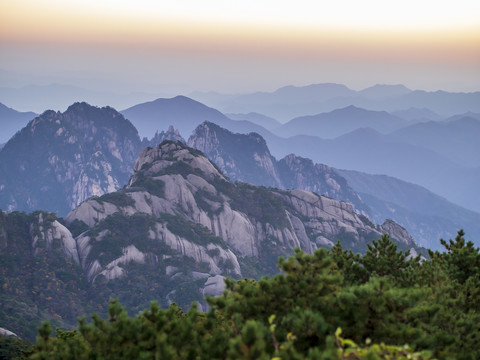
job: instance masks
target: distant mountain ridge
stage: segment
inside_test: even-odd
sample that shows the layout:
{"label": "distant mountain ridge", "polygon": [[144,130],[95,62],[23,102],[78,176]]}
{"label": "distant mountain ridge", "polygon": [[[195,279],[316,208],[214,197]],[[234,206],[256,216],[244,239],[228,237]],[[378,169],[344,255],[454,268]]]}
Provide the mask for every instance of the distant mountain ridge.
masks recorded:
{"label": "distant mountain ridge", "polygon": [[270,117],[257,113],[251,113],[245,114],[226,114],[230,119],[235,120],[246,120],[261,126],[269,130],[271,130],[280,127],[282,123]]}
{"label": "distant mountain ridge", "polygon": [[272,92],[265,92],[237,95],[222,96],[220,93],[213,96],[207,93],[196,93],[191,95],[196,99],[225,113],[240,113],[257,112],[285,122],[297,117],[327,112],[352,105],[365,109],[390,112],[414,108],[426,108],[444,117],[449,116],[467,111],[480,112],[480,92],[460,93],[441,91],[430,92],[421,90],[410,90],[401,85],[376,85],[360,91],[356,91],[340,84],[328,83],[326,84],[316,84],[298,87],[292,86],[284,87]]}
{"label": "distant mountain ridge", "polygon": [[438,122],[432,121],[415,124],[398,130],[388,135],[394,141],[420,146],[430,149],[450,159],[463,166],[472,167],[480,167],[480,143],[479,139],[480,133],[480,119],[476,119],[472,117],[466,116],[459,118]]}
{"label": "distant mountain ridge", "polygon": [[377,84],[362,90],[358,91],[358,95],[359,94],[368,98],[380,100],[378,99],[385,99],[392,98],[405,95],[411,92],[412,90],[400,84],[396,85]]}
{"label": "distant mountain ridge", "polygon": [[139,132],[140,136],[145,137],[150,136],[157,131],[164,129],[173,124],[183,137],[188,137],[195,128],[199,124],[206,120],[215,122],[223,120],[232,121],[218,110],[206,106],[185,96],[177,96],[170,99],[159,98],[155,101],[139,104],[120,112],[135,125]]}
{"label": "distant mountain ridge", "polygon": [[[135,116],[131,118],[133,122],[138,121],[148,122],[153,120],[154,128],[167,128],[171,123],[181,125],[180,134],[187,138],[195,128],[205,120],[213,122],[233,132],[245,133],[256,132],[265,139],[272,154],[279,159],[291,153],[334,167],[378,174],[384,174],[423,186],[462,206],[480,212],[479,203],[474,200],[480,192],[475,184],[480,180],[480,171],[460,164],[436,151],[424,146],[429,141],[412,143],[397,141],[392,137],[371,131],[358,129],[334,139],[322,139],[312,135],[307,126],[308,135],[299,135],[288,138],[283,138],[260,126],[248,121],[231,120],[218,111],[186,97],[178,97],[171,99],[160,99],[155,102],[136,105]],[[475,153],[464,156],[460,149],[466,149],[466,142],[451,152],[461,158],[475,160]],[[376,116],[386,114],[360,110]],[[167,115],[156,116],[155,113]]]}
{"label": "distant mountain ridge", "polygon": [[408,109],[400,110],[391,112],[391,114],[399,117],[407,121],[415,122],[432,121],[439,121],[445,118],[427,108],[418,108],[412,107]]}
{"label": "distant mountain ridge", "polygon": [[345,178],[350,186],[357,192],[372,211],[370,215],[376,222],[380,222],[387,218],[391,218],[406,228],[419,243],[431,248],[435,248],[439,245],[436,239],[453,237],[458,229],[462,228],[471,238],[476,239],[480,238],[480,213],[471,211],[456,205],[420,186],[402,181],[398,179],[383,175],[372,175],[349,170],[335,170]]}
{"label": "distant mountain ridge", "polygon": [[332,139],[346,134],[359,128],[368,127],[382,133],[388,133],[407,125],[403,119],[390,114],[385,111],[371,111],[359,108],[352,105],[345,108],[333,110],[331,112],[295,118],[272,131],[279,136],[288,137],[307,134],[313,136],[317,136],[324,139]]}

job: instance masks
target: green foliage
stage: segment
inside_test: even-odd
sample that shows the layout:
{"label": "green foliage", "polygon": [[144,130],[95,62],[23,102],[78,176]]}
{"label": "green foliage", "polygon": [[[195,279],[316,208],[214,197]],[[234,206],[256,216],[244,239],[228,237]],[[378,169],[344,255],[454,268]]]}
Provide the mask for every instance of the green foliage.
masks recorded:
{"label": "green foliage", "polygon": [[136,174],[136,178],[135,182],[131,185],[130,190],[135,190],[135,188],[139,188],[143,189],[153,195],[160,197],[164,197],[165,185],[163,181],[159,179],[154,179],[150,177],[146,176],[141,172]]}
{"label": "green foliage", "polygon": [[472,277],[476,277],[480,272],[480,254],[478,248],[474,248],[474,244],[470,241],[466,242],[464,238],[464,234],[463,230],[460,230],[455,240],[449,240],[448,244],[443,238],[440,241],[447,251],[445,253],[433,252],[429,252],[430,257],[439,261],[444,264],[450,276],[461,284],[465,284],[468,279]]}
{"label": "green foliage", "polygon": [[206,246],[210,243],[218,245],[226,249],[227,247],[223,239],[217,236],[213,235],[211,231],[207,228],[200,224],[188,221],[183,218],[179,216],[170,215],[165,213],[166,214],[161,214],[160,219],[165,222],[167,227],[172,233],[177,235],[197,244]]}
{"label": "green foliage", "polygon": [[223,210],[223,205],[224,199],[219,195],[217,195],[205,190],[199,189],[194,193],[195,200],[198,206],[205,211],[211,216],[220,214]]}
{"label": "green foliage", "polygon": [[[96,201],[101,203],[106,202],[122,207],[133,206],[135,205],[135,201],[124,192],[120,191],[116,191],[114,192],[105,194],[100,197],[96,198]],[[76,221],[78,221],[77,218]]]}
{"label": "green foliage", "polygon": [[148,231],[155,223],[155,219],[149,215],[141,213],[136,213],[129,217],[117,212],[104,219],[92,232],[96,235],[105,232],[102,241],[93,242],[92,248],[89,254],[89,259],[98,259],[102,265],[106,265],[114,259],[122,256],[122,249],[133,243],[141,251],[147,251],[150,247],[154,245],[152,240],[148,236]]}
{"label": "green foliage", "polygon": [[372,241],[372,244],[367,244],[368,250],[362,258],[361,263],[369,274],[380,276],[391,276],[397,281],[406,281],[409,274],[409,270],[418,270],[418,266],[420,259],[420,255],[407,261],[409,251],[398,251],[396,244],[391,241],[388,235],[384,234],[378,241]]}
{"label": "green foliage", "polygon": [[256,186],[246,183],[238,182],[234,184],[216,177],[212,182],[218,192],[227,196],[230,200],[230,205],[232,209],[242,212],[251,217],[264,224],[268,223],[280,229],[288,226],[289,222],[286,213],[286,207],[279,192],[262,186]]}
{"label": "green foliage", "polygon": [[236,187],[241,191],[237,191],[239,196],[235,197],[232,203],[233,209],[241,211],[263,223],[268,223],[279,228],[283,228],[288,226],[288,219],[286,213],[284,204],[281,199],[280,195],[264,187],[254,186],[242,183],[237,183]]}
{"label": "green foliage", "polygon": [[0,336],[0,360],[4,360],[15,359],[20,358],[29,353],[33,345],[29,342],[18,338],[14,336],[6,337]]}
{"label": "green foliage", "polygon": [[68,225],[68,227],[73,237],[76,237],[82,233],[88,230],[89,228],[87,224],[81,220],[77,219],[76,219]]}
{"label": "green foliage", "polygon": [[[149,309],[131,318],[115,299],[110,303],[107,319],[94,314],[90,323],[82,319],[76,331],[57,331],[56,337],[52,337],[50,326],[46,323],[40,328],[32,359],[224,359],[449,359],[472,360],[480,358],[480,312],[478,306],[479,251],[464,240],[462,231],[453,242],[442,242],[446,249],[444,253],[431,253],[431,260],[409,259],[386,235],[369,245],[367,253],[363,256],[344,250],[339,243],[329,251],[322,248],[309,255],[297,249],[292,257],[279,259],[280,274],[255,280],[226,280],[226,290],[221,297],[207,299],[211,309],[206,313],[199,312],[194,304],[186,314],[175,304],[164,310],[153,302]],[[198,287],[184,281],[185,286],[174,289],[189,302]]]}
{"label": "green foliage", "polygon": [[342,331],[339,327],[335,333],[335,342],[338,348],[338,354],[341,359],[366,359],[379,360],[383,359],[387,360],[391,359],[404,360],[427,360],[432,358],[430,352],[426,351],[418,352],[414,352],[412,348],[407,345],[403,346],[399,346],[385,345],[384,343],[378,344],[371,344],[371,340],[367,338],[365,347],[361,347],[351,340],[342,338],[341,335]]}
{"label": "green foliage", "polygon": [[164,175],[168,174],[181,175],[184,177],[188,176],[190,174],[204,175],[202,171],[198,168],[194,168],[185,162],[183,161],[175,161],[173,164],[167,167],[156,174],[155,175],[157,176]]}
{"label": "green foliage", "polygon": [[[25,339],[34,340],[35,336],[35,328],[40,325],[40,319],[48,319],[56,325],[66,328],[74,326],[80,311],[85,311],[82,302],[82,298],[77,296],[77,292],[85,287],[86,282],[81,275],[81,270],[73,260],[65,256],[62,246],[59,242],[53,241],[48,247],[38,221],[41,214],[44,225],[52,222],[57,219],[51,214],[40,212],[29,214],[15,212],[8,214],[0,212],[0,233],[4,234],[2,250],[0,252],[0,325]],[[38,236],[36,247],[32,247],[32,236]]]}

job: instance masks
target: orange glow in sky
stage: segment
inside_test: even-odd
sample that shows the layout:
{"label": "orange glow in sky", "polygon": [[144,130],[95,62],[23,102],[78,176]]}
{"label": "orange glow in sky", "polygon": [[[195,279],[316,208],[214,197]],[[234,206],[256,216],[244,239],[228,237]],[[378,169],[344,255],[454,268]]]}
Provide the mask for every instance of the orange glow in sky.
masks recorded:
{"label": "orange glow in sky", "polygon": [[[299,68],[312,69],[315,62],[324,67],[332,66],[331,74],[342,69],[340,65],[357,69],[363,64],[373,69],[377,64],[385,70],[390,66],[393,72],[406,73],[408,69],[418,72],[419,82],[413,86],[421,86],[420,78],[424,76],[425,88],[439,86],[432,72],[422,75],[421,70],[432,66],[439,69],[438,77],[446,76],[444,83],[451,83],[460,88],[465,80],[465,89],[472,89],[480,80],[480,1],[411,1],[392,2],[376,0],[351,1],[339,0],[325,4],[319,1],[225,0],[185,1],[123,0],[1,0],[0,9],[0,69],[29,70],[28,62],[21,57],[37,54],[37,70],[45,62],[44,71],[52,71],[47,63],[55,62],[55,51],[64,52],[68,49],[77,48],[77,63],[66,55],[59,69],[68,70],[67,61],[74,70],[92,64],[92,56],[99,57],[108,52],[128,52],[129,63],[146,62],[142,57],[158,58],[160,64],[163,57],[183,59],[189,57],[192,62],[198,61],[200,71],[205,71],[206,61],[223,59],[226,71],[230,60],[237,65],[238,59],[248,59],[252,78],[263,72],[259,62],[279,62],[278,69],[291,73],[296,63]],[[297,83],[323,82],[321,76],[298,71]],[[362,72],[355,79],[354,72],[346,70],[352,75],[351,85],[361,86],[383,81],[379,79],[361,80]],[[279,86],[281,81],[265,77],[265,86]],[[402,82],[402,77],[392,77],[382,82]],[[284,81],[296,81],[293,74]],[[46,53],[38,53],[43,47]],[[246,68],[239,72],[249,73]],[[230,84],[232,92],[236,87]],[[338,82],[346,81],[339,77]]]}

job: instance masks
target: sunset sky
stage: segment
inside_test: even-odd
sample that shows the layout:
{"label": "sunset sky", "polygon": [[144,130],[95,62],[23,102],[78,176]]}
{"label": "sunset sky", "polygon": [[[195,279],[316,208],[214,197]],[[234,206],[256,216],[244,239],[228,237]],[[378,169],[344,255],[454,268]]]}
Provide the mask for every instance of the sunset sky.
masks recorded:
{"label": "sunset sky", "polygon": [[228,92],[232,93],[261,90],[272,90],[285,85],[303,85],[326,82],[342,83],[356,90],[379,83],[394,84],[402,83],[413,89],[463,91],[480,90],[480,1],[461,0],[451,1],[410,0],[394,1],[377,0],[293,1],[263,0],[178,0],[172,1],[142,0],[0,0],[0,87],[59,82],[107,91],[189,92],[194,90]]}

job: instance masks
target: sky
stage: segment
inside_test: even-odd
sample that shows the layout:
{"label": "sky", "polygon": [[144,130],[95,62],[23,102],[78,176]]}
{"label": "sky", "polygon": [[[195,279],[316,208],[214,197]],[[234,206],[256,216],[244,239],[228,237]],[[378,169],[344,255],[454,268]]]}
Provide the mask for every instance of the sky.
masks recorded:
{"label": "sky", "polygon": [[32,84],[64,83],[100,91],[175,93],[188,93],[192,91],[214,91],[226,93],[238,93],[256,91],[271,91],[281,86],[331,82],[341,83],[357,90],[376,84],[403,84],[412,89],[460,91],[480,91],[480,1],[462,0],[412,0],[392,1],[378,0],[292,1],[270,0],[133,0],[0,0],[0,87],[17,87]]}

